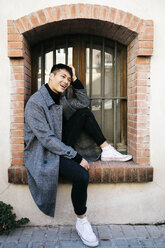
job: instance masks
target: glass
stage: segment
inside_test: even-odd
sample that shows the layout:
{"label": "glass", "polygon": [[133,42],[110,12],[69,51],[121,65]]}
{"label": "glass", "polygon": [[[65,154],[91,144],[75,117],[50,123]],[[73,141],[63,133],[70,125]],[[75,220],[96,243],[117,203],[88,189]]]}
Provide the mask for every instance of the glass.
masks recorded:
{"label": "glass", "polygon": [[57,65],[59,63],[63,63],[64,65],[66,60],[66,56],[65,49],[63,48],[59,48],[61,49],[57,49],[56,52],[56,61]]}
{"label": "glass", "polygon": [[68,64],[71,65],[73,64],[73,47],[69,47],[68,50]]}
{"label": "glass", "polygon": [[53,51],[46,53],[45,56],[45,83],[48,83],[50,71],[53,65]]}
{"label": "glass", "polygon": [[89,60],[90,62],[90,56],[89,58],[90,54],[90,49],[88,48],[86,48],[86,87],[88,96],[90,96],[90,89],[89,85],[90,73],[90,67],[89,62],[90,64]]}
{"label": "glass", "polygon": [[95,117],[100,127],[101,127],[101,100],[96,100],[98,99],[94,100],[91,100],[91,110]]}
{"label": "glass", "polygon": [[97,95],[97,97],[101,96],[101,50],[95,49],[93,49],[92,52],[92,90],[91,88],[92,92],[91,93],[92,97],[96,97]]}
{"label": "glass", "polygon": [[103,132],[108,142],[113,143],[114,141],[114,114],[113,101],[111,100],[105,100],[103,104],[104,108],[103,117],[104,118],[103,121]]}
{"label": "glass", "polygon": [[39,56],[38,59],[38,71],[37,76],[38,74],[37,82],[38,90],[41,86],[41,56]]}
{"label": "glass", "polygon": [[114,88],[113,79],[113,51],[109,50],[111,49],[105,49],[110,51],[105,52],[105,62],[104,66],[105,74],[105,79],[104,96],[107,97],[112,97],[113,95]]}

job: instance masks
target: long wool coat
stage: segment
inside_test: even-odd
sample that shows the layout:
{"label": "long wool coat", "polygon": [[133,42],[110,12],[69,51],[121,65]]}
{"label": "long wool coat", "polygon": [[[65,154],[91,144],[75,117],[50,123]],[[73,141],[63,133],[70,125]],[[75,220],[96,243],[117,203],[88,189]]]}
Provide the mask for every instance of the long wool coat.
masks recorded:
{"label": "long wool coat", "polygon": [[70,159],[74,158],[77,153],[72,147],[66,145],[61,141],[62,137],[62,117],[64,113],[66,119],[69,119],[72,114],[78,109],[88,107],[89,103],[89,100],[85,89],[74,89],[74,97],[68,100],[62,93],[60,100],[60,105],[56,105],[45,86],[43,85],[36,93],[32,95],[26,105],[25,112],[25,129],[24,137],[26,146],[24,152],[24,163],[27,169],[28,183],[34,201],[42,212],[52,217],[54,216],[59,172],[59,156],[63,156]]}

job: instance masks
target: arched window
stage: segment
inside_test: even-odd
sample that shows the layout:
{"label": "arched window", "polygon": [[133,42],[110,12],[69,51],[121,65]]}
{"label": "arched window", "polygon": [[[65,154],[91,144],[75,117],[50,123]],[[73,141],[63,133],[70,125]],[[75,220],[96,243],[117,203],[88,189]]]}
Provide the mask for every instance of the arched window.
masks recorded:
{"label": "arched window", "polygon": [[127,118],[127,106],[126,61],[126,47],[112,40],[106,39],[102,37],[89,35],[66,35],[68,36],[55,37],[54,39],[48,40],[36,45],[32,49],[32,93],[39,89],[41,85],[48,82],[50,70],[53,64],[58,63],[73,64],[76,69],[77,75],[87,89],[88,95],[91,101],[90,107],[96,118],[104,134],[110,143],[114,145],[119,151],[126,151]]}

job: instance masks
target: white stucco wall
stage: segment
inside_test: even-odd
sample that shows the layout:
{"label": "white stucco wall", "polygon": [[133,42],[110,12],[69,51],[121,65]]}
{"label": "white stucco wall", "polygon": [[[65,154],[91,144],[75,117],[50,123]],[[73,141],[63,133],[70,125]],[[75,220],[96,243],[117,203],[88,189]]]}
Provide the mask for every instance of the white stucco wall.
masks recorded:
{"label": "white stucco wall", "polygon": [[[154,180],[152,183],[140,184],[127,184],[89,185],[88,194],[88,216],[92,223],[153,223],[165,220],[165,182],[164,178],[165,172],[164,160],[165,144],[164,140],[165,136],[165,110],[164,97],[165,93],[164,72],[165,65],[164,61],[165,55],[165,51],[164,47],[165,41],[165,4],[164,0],[133,0],[104,0],[100,1],[96,0],[83,0],[84,3],[105,5],[123,10],[144,19],[152,19],[154,22],[154,55],[152,56],[151,71],[151,119],[150,123],[151,135],[151,164],[154,168]],[[59,185],[56,212],[56,218],[50,218],[42,214],[35,205],[33,201],[27,186],[8,184],[7,170],[10,165],[10,143],[9,139],[10,131],[10,71],[9,60],[7,56],[7,19],[16,19],[35,11],[51,6],[74,3],[81,3],[83,1],[58,0],[37,0],[33,1],[17,0],[0,0],[0,88],[0,176],[0,200],[12,204],[18,217],[29,217],[31,221],[30,225],[41,225],[72,224],[75,219],[70,198],[71,185]]]}

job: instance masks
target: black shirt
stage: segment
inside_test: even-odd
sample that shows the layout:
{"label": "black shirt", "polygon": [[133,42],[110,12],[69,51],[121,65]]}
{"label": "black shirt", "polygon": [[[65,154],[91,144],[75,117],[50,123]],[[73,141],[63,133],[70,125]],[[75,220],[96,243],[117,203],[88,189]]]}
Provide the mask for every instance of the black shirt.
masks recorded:
{"label": "black shirt", "polygon": [[[45,86],[47,89],[50,95],[56,104],[59,104],[61,93],[58,93],[58,94],[51,90],[48,84],[49,83],[45,84]],[[72,81],[72,86],[75,88],[79,89],[83,89],[84,88],[81,82],[77,79],[73,82]],[[78,152],[75,157],[73,159],[75,162],[80,163],[81,163],[82,159],[82,157]]]}

